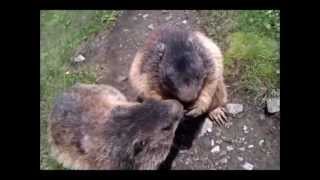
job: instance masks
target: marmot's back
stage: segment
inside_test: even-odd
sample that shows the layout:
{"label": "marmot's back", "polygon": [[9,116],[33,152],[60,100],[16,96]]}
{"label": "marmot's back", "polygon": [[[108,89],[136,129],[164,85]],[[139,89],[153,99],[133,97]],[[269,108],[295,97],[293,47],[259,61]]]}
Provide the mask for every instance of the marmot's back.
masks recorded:
{"label": "marmot's back", "polygon": [[56,99],[53,110],[50,115],[49,120],[48,131],[52,154],[57,158],[57,160],[65,166],[74,169],[87,169],[87,163],[83,163],[86,159],[85,154],[93,150],[90,143],[99,143],[98,140],[94,142],[94,140],[90,138],[92,133],[99,133],[102,125],[107,121],[110,120],[110,114],[112,109],[118,104],[123,104],[127,103],[126,97],[117,89],[108,85],[98,85],[76,84]]}

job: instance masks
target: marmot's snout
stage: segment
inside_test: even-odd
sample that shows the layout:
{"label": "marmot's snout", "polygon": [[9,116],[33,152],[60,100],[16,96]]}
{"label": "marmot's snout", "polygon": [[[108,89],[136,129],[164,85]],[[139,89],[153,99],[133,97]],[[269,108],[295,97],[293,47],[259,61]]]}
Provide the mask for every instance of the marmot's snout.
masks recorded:
{"label": "marmot's snout", "polygon": [[181,119],[183,115],[184,111],[183,105],[178,101],[173,99],[169,99],[171,100],[166,100],[164,101],[170,105],[170,113],[175,116],[177,117],[173,119],[175,120],[176,120],[176,121]]}

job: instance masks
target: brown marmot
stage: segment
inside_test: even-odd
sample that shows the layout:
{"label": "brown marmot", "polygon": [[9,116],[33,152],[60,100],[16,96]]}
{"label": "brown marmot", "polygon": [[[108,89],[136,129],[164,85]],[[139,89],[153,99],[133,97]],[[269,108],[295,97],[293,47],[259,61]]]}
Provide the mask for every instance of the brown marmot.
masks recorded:
{"label": "brown marmot", "polygon": [[123,94],[113,87],[106,85],[96,85],[76,84],[56,99],[53,110],[50,115],[48,123],[48,133],[52,154],[66,168],[82,170],[135,169],[157,169],[161,162],[164,161],[170,150],[178,122],[183,118],[183,107],[177,100],[170,100],[160,101],[150,100],[143,103],[132,102],[128,102]]}
{"label": "brown marmot", "polygon": [[207,112],[211,119],[220,125],[224,124],[227,120],[224,107],[227,101],[227,93],[223,76],[223,57],[220,49],[216,44],[202,33],[198,31],[193,31],[183,30],[172,27],[162,27],[157,30],[151,32],[145,43],[144,47],[137,52],[130,69],[129,79],[132,86],[137,92],[139,97],[143,99],[176,99],[183,103],[190,111],[185,114],[192,117],[196,117]]}

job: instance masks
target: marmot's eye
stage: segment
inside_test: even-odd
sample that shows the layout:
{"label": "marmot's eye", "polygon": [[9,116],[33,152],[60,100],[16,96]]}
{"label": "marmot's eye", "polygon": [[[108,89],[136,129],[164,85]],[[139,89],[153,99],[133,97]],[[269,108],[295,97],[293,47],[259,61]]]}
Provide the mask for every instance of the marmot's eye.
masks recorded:
{"label": "marmot's eye", "polygon": [[162,128],[161,130],[166,131],[170,130],[172,127],[172,123],[171,123],[167,125]]}

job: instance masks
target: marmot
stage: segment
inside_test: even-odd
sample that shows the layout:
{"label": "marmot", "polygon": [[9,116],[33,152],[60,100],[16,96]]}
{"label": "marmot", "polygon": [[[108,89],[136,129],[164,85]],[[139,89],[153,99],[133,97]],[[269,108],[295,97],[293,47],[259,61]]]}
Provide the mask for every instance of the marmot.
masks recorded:
{"label": "marmot", "polygon": [[137,52],[130,68],[129,79],[132,86],[137,92],[139,97],[145,99],[176,99],[183,103],[190,111],[185,114],[192,117],[196,117],[207,112],[211,119],[220,125],[224,124],[227,120],[224,107],[227,101],[227,91],[224,83],[223,70],[223,56],[218,46],[211,40],[202,33],[198,31],[191,31],[168,27],[162,27],[150,33],[146,41],[144,47]]}
{"label": "marmot", "polygon": [[143,103],[133,102],[128,102],[125,97],[121,92],[109,85],[98,85],[76,84],[66,91],[56,99],[54,107],[49,117],[48,129],[49,143],[51,147],[52,154],[64,167],[72,169],[83,170],[138,169],[157,169],[160,163],[164,161],[170,150],[177,125],[183,117],[183,106],[177,100],[166,100],[162,101],[150,100]]}

